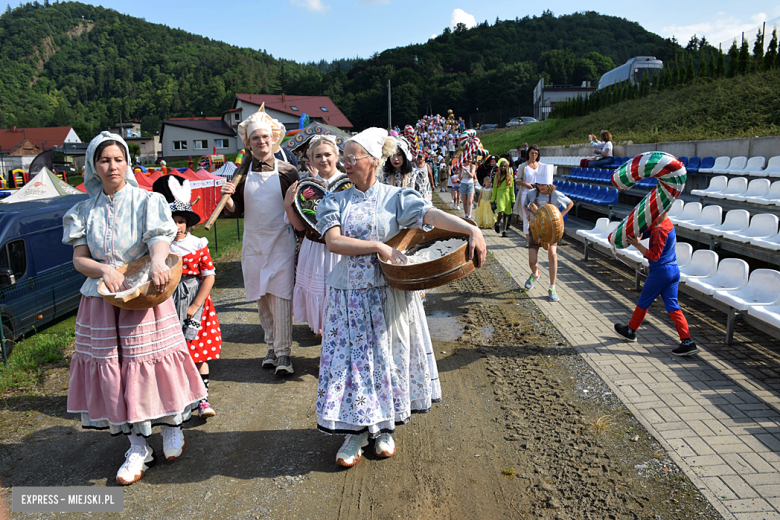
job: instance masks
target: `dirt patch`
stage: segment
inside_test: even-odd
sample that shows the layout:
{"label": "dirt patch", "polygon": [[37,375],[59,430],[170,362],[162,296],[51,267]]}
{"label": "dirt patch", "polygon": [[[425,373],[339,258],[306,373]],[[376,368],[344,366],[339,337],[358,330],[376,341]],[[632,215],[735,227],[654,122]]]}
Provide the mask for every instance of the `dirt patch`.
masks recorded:
{"label": "dirt patch", "polygon": [[[282,379],[259,367],[266,350],[254,303],[245,303],[238,258],[230,257],[219,263],[218,288],[213,291],[225,341],[222,359],[212,364],[211,402],[219,415],[207,422],[195,418],[186,425],[187,449],[179,461],[154,466],[143,480],[125,489],[125,517],[189,518],[196,516],[235,518],[476,518],[720,518],[641,426],[495,261],[467,278],[427,293],[426,312],[438,320],[431,328],[445,401],[396,431],[397,456],[380,460],[368,451],[358,466],[344,471],[333,462],[342,438],[318,433],[314,411],[320,344],[305,325],[293,326],[295,375]],[[9,486],[112,485],[128,444],[125,438],[81,429],[74,417],[64,413],[67,380],[60,368],[36,394],[6,399],[0,408],[0,476],[6,501],[10,503]],[[150,444],[160,453],[160,435],[154,435]]]}

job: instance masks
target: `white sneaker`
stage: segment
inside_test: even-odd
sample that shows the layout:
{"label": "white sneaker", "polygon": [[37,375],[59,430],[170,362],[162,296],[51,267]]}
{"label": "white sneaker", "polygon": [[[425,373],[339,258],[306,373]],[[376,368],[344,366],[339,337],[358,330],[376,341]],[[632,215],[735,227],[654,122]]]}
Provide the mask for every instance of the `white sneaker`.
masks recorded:
{"label": "white sneaker", "polygon": [[186,441],[180,427],[162,426],[161,428],[163,439],[163,447],[166,460],[171,461],[178,459],[182,454],[186,446]]}
{"label": "white sneaker", "polygon": [[393,456],[396,450],[395,446],[394,441],[391,434],[387,433],[382,433],[375,440],[374,446],[375,454],[379,457],[387,458]]}
{"label": "white sneaker", "polygon": [[337,453],[336,462],[338,465],[346,467],[351,467],[357,464],[362,459],[362,448],[368,445],[368,432],[365,432],[359,435],[347,435],[344,443]]}
{"label": "white sneaker", "polygon": [[141,479],[145,475],[145,471],[150,467],[156,464],[156,459],[154,451],[151,447],[147,447],[132,445],[125,455],[126,459],[124,463],[118,471],[116,478],[117,483],[121,485],[129,485],[134,483]]}

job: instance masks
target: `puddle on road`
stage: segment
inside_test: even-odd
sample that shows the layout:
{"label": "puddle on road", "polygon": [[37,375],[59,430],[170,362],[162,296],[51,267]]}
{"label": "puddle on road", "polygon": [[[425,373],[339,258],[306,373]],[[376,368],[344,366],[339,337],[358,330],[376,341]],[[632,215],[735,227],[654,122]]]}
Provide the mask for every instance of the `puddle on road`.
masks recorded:
{"label": "puddle on road", "polygon": [[443,341],[457,341],[462,334],[464,329],[463,325],[458,322],[456,318],[444,312],[435,312],[427,316],[427,321],[431,337],[436,340]]}

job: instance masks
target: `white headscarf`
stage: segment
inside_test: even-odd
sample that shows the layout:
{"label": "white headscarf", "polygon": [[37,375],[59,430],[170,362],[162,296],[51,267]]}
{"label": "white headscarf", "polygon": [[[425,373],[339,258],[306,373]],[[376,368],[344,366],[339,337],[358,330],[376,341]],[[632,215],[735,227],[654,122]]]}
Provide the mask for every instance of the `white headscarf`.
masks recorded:
{"label": "white headscarf", "polygon": [[350,142],[354,142],[361,145],[370,155],[378,159],[383,159],[383,147],[388,136],[387,130],[375,127],[371,127],[361,132],[350,139]]}
{"label": "white headscarf", "polygon": [[130,155],[128,147],[126,143],[120,135],[114,134],[107,131],[103,131],[91,141],[86,152],[84,175],[84,186],[91,198],[97,197],[103,190],[102,181],[96,171],[94,155],[99,145],[105,141],[111,140],[119,142],[124,148],[127,165],[125,176],[125,181],[132,186],[139,187],[129,163]]}

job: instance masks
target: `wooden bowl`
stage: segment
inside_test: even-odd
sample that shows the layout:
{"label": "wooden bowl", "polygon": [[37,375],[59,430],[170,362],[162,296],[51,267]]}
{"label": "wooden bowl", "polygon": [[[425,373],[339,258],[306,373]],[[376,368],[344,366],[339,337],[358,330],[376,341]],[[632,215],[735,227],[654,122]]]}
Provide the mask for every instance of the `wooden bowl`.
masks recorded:
{"label": "wooden bowl", "polygon": [[[152,308],[164,302],[170,297],[180,281],[182,273],[182,260],[180,256],[170,253],[165,263],[171,270],[171,280],[163,292],[158,292],[151,280],[137,287],[137,290],[122,298],[118,298],[112,295],[101,279],[97,292],[107,301],[117,307],[129,310],[143,310]],[[117,270],[127,278],[131,278],[145,271],[149,270],[151,262],[150,256],[145,256],[126,265],[118,267]]]}
{"label": "wooden bowl", "polygon": [[[409,291],[426,290],[445,285],[468,275],[476,269],[475,261],[467,259],[468,245],[468,235],[435,228],[428,232],[418,229],[406,229],[385,243],[390,246],[403,252],[425,243],[452,238],[466,238],[467,242],[455,250],[435,260],[417,264],[397,265],[389,263],[379,255],[379,263],[390,287],[399,290]],[[470,225],[477,225],[472,221],[464,218]]]}

